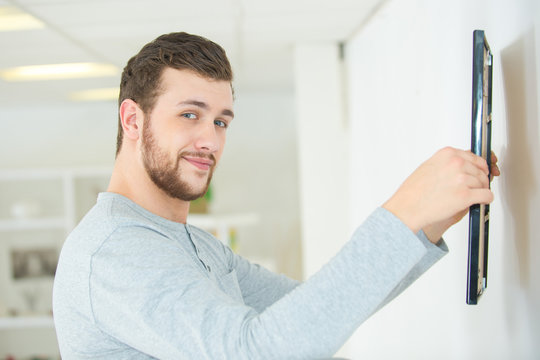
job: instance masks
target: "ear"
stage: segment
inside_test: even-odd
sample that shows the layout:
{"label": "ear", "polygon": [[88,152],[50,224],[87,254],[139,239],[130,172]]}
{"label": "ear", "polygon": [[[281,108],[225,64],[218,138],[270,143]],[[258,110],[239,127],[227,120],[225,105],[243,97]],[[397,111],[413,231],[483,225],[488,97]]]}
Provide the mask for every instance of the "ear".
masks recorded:
{"label": "ear", "polygon": [[130,99],[124,99],[120,106],[119,112],[121,124],[124,134],[127,138],[135,141],[139,139],[141,135],[142,127],[142,121],[143,113],[140,109],[136,102]]}

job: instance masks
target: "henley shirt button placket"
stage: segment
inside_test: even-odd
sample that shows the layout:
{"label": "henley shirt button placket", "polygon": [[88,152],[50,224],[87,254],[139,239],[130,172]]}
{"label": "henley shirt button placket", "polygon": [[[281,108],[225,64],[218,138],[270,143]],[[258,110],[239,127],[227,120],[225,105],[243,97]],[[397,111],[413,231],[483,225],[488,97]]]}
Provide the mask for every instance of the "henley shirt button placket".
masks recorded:
{"label": "henley shirt button placket", "polygon": [[211,268],[201,256],[199,248],[195,245],[195,249],[196,249],[197,256],[208,272],[211,272]]}
{"label": "henley shirt button placket", "polygon": [[207,271],[210,272],[211,272],[211,268],[203,258],[201,258],[201,256],[199,248],[196,246],[195,245],[197,255],[199,259],[202,263]]}
{"label": "henley shirt button placket", "polygon": [[191,230],[187,224],[186,225],[186,229],[188,233],[190,240],[192,243],[195,249],[197,256],[205,268],[208,272],[211,272],[211,270],[210,266],[206,264],[206,263],[201,257],[200,251],[198,247],[194,241],[193,240],[193,236],[191,232]]}
{"label": "henley shirt button placket", "polygon": [[211,272],[211,268],[206,262],[206,261],[201,258],[200,252],[198,248],[196,246],[196,252],[199,259],[203,264],[205,268],[208,272]]}
{"label": "henley shirt button placket", "polygon": [[208,272],[211,272],[211,270],[210,266],[206,264],[206,263],[201,257],[200,251],[198,247],[194,244],[197,256],[199,259],[201,261]]}

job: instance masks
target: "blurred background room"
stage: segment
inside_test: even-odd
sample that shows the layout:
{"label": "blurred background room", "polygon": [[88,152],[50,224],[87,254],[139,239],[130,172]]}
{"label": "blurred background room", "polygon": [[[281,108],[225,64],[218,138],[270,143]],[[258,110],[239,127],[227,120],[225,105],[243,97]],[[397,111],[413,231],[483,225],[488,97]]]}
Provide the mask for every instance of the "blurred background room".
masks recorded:
{"label": "blurred background room", "polygon": [[540,282],[534,274],[540,273],[540,237],[534,229],[540,214],[540,161],[534,160],[540,151],[539,111],[540,93],[540,3],[535,0],[271,0],[0,0],[0,359],[59,359],[51,308],[51,292],[58,253],[68,233],[95,202],[98,193],[106,190],[115,154],[118,84],[123,65],[145,44],[161,34],[183,30],[207,37],[225,47],[235,72],[235,119],[228,132],[227,146],[208,195],[194,204],[188,221],[209,230],[238,253],[270,269],[301,280],[313,274],[340,249],[363,219],[383,203],[419,164],[443,146],[470,148],[472,45],[472,30],[484,29],[493,53],[493,147],[503,174],[492,183],[495,199],[491,209],[489,268],[489,285],[478,306],[465,305],[468,222],[464,219],[444,235],[451,253],[395,300],[363,324],[337,355],[352,359],[540,359]]}

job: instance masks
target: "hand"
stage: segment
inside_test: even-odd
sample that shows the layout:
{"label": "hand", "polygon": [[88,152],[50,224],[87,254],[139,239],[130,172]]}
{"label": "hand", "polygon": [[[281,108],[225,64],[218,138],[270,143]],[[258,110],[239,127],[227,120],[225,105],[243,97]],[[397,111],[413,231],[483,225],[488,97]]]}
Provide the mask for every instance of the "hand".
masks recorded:
{"label": "hand", "polygon": [[[437,242],[446,229],[461,219],[467,212],[470,206],[477,203],[488,204],[493,200],[493,195],[489,189],[488,168],[486,161],[480,157],[469,152],[448,147],[439,151],[419,167],[402,185],[398,190],[383,206],[395,215],[416,234],[422,228],[432,242]],[[496,157],[493,153],[491,158],[492,168],[492,174],[496,176],[500,173],[496,163]]]}
{"label": "hand", "polygon": [[[461,220],[469,211],[469,208],[467,208],[448,219],[435,223],[426,226],[422,229],[426,235],[431,242],[435,243],[439,241],[445,231],[450,227]],[[497,164],[498,160],[496,155],[492,151],[491,156],[491,168],[490,181],[493,181],[494,176],[500,176],[500,170]]]}

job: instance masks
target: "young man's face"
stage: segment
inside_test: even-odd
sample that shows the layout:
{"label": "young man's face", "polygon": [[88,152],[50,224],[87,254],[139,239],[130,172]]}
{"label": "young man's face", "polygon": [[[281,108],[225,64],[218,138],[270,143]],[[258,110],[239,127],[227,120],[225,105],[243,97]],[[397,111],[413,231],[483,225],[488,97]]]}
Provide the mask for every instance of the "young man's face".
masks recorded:
{"label": "young man's face", "polygon": [[157,99],[154,107],[150,114],[145,117],[141,150],[143,164],[152,181],[169,196],[189,202],[205,194],[210,182],[214,169],[222,154],[226,137],[226,130],[233,118],[233,96],[230,82],[211,80],[200,76],[190,71],[165,68],[161,78],[161,94]]}

